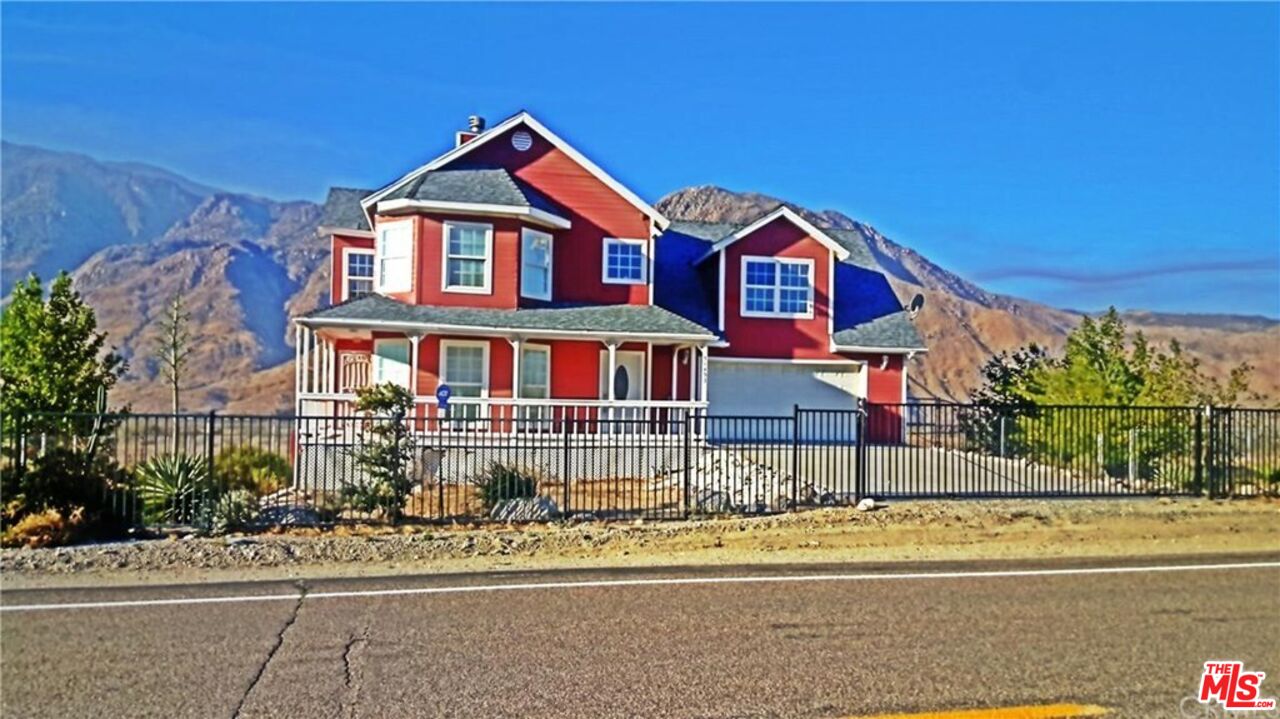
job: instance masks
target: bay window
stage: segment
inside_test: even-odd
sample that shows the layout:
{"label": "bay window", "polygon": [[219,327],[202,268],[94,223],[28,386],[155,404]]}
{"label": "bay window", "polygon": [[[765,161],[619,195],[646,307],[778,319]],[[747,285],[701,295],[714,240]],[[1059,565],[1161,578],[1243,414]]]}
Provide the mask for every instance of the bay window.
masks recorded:
{"label": "bay window", "polygon": [[366,249],[348,248],[344,250],[344,276],[345,282],[340,301],[359,298],[372,293],[374,288],[375,251]]}
{"label": "bay window", "polygon": [[488,224],[457,222],[445,222],[443,228],[444,261],[442,290],[448,292],[488,294],[491,286],[493,237],[493,226]]}
{"label": "bay window", "polygon": [[379,225],[376,244],[377,288],[379,292],[406,292],[412,290],[413,221],[397,221]]}

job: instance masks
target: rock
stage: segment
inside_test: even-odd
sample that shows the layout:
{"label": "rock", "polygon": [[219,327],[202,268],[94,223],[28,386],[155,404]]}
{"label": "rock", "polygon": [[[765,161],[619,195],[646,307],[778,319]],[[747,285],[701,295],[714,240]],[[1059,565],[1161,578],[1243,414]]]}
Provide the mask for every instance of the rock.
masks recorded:
{"label": "rock", "polygon": [[280,505],[264,507],[255,519],[253,524],[263,526],[313,526],[321,524],[322,520],[318,512],[314,508],[307,506]]}
{"label": "rock", "polygon": [[224,542],[227,546],[250,545],[256,543],[256,541],[253,537],[241,536],[233,537],[229,536],[224,538]]}
{"label": "rock", "polygon": [[699,490],[694,497],[694,505],[697,511],[703,513],[726,513],[732,511],[733,507],[728,495],[722,492],[713,490]]}
{"label": "rock", "polygon": [[866,497],[861,500],[857,503],[856,508],[858,511],[867,512],[873,511],[881,507],[874,498]]}
{"label": "rock", "polygon": [[560,513],[557,504],[550,497],[534,497],[504,500],[495,505],[490,512],[489,516],[492,520],[512,522],[541,521],[549,520],[558,517]]}

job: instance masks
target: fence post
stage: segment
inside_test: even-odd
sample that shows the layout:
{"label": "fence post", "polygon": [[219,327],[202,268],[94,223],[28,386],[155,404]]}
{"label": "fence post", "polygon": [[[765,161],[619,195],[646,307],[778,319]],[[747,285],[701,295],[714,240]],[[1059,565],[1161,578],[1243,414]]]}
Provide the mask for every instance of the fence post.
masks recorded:
{"label": "fence post", "polygon": [[682,503],[685,517],[688,518],[692,512],[691,499],[692,450],[691,439],[692,423],[695,417],[694,412],[690,411],[685,413],[683,439],[683,462]]}
{"label": "fence post", "polygon": [[[867,496],[866,487],[866,440],[868,409],[865,398],[859,398],[857,404],[857,431],[855,459],[855,503]],[[908,440],[905,435],[902,439],[904,443]]]}
{"label": "fence post", "polygon": [[1205,465],[1207,492],[1209,497],[1216,497],[1218,493],[1217,482],[1217,469],[1216,465],[1217,441],[1216,432],[1217,419],[1212,405],[1204,405],[1204,415],[1207,426],[1207,431],[1205,441]]}
{"label": "fence post", "polygon": [[566,517],[570,514],[571,500],[570,502],[571,482],[570,472],[571,462],[571,440],[569,423],[566,418],[561,424],[564,436],[562,462],[563,506],[562,512]]}
{"label": "fence post", "polygon": [[799,457],[800,435],[800,408],[798,404],[793,405],[791,474],[792,479],[791,486],[792,502],[793,506],[797,503],[799,494]]}
{"label": "fence post", "polygon": [[1207,407],[1196,410],[1195,414],[1193,459],[1194,465],[1193,493],[1198,496],[1204,494],[1204,459],[1203,455],[1204,447],[1203,422]]}
{"label": "fence post", "polygon": [[211,480],[213,476],[214,456],[214,437],[216,410],[210,410],[206,418],[205,456],[208,475]]}

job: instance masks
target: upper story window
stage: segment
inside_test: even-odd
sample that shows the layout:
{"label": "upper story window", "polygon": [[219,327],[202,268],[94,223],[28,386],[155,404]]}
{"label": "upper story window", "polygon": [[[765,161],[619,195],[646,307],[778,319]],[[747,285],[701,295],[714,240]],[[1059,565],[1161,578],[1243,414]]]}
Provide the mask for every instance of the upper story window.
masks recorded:
{"label": "upper story window", "polygon": [[744,256],[742,262],[741,314],[745,317],[766,317],[811,318],[813,314],[813,261],[809,259],[793,259]]}
{"label": "upper story window", "polygon": [[345,266],[344,273],[345,283],[341,300],[355,299],[372,293],[374,288],[375,251],[364,249],[348,248],[344,250]]}
{"label": "upper story window", "polygon": [[647,241],[642,239],[605,238],[602,277],[603,282],[614,284],[644,284],[647,280]]}
{"label": "upper story window", "polygon": [[491,288],[493,237],[493,226],[489,224],[454,222],[445,222],[443,228],[444,244],[443,291],[452,292],[488,294]]}
{"label": "upper story window", "polygon": [[413,221],[399,221],[379,225],[375,253],[375,262],[377,271],[376,288],[379,292],[404,292],[412,290]]}
{"label": "upper story window", "polygon": [[552,257],[553,239],[551,234],[526,228],[522,230],[521,257],[520,293],[522,297],[544,300],[550,300],[552,295]]}

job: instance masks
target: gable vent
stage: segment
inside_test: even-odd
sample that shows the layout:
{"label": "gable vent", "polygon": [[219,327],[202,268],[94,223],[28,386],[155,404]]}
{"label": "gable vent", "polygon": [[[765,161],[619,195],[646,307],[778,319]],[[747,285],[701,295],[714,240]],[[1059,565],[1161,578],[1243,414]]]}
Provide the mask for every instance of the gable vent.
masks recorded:
{"label": "gable vent", "polygon": [[512,146],[517,150],[522,152],[530,149],[533,143],[531,135],[526,131],[520,130],[513,133],[511,140]]}

